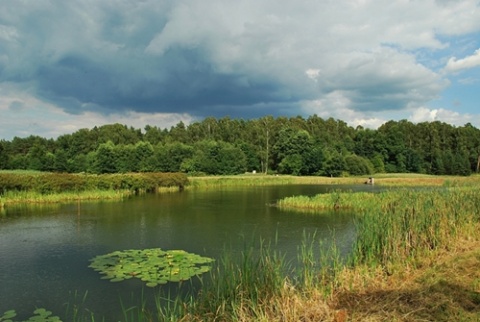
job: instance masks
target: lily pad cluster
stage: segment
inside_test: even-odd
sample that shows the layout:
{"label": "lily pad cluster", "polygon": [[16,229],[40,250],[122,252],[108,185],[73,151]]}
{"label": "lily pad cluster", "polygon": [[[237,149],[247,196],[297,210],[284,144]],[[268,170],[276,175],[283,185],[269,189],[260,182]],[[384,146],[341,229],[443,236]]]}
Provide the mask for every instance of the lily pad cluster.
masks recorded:
{"label": "lily pad cluster", "polygon": [[147,286],[152,287],[169,282],[178,282],[187,280],[194,276],[200,275],[210,270],[213,259],[194,254],[181,250],[173,250],[165,251],[159,248],[152,249],[134,250],[115,251],[111,253],[94,257],[91,261],[90,267],[104,275],[101,279],[108,279],[112,282],[118,282],[133,278],[138,278],[145,282]]}
{"label": "lily pad cluster", "polygon": [[[34,316],[31,316],[28,320],[22,321],[25,322],[62,322],[58,316],[52,316],[52,312],[47,310],[43,308],[39,308],[34,311]],[[5,312],[0,317],[0,322],[13,322],[13,318],[17,316],[16,311],[14,310],[10,310]]]}

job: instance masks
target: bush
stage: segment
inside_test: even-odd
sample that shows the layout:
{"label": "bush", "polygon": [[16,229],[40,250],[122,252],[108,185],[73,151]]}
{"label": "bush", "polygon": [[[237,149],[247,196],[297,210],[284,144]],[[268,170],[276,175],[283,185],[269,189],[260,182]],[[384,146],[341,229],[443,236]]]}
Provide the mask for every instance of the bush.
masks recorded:
{"label": "bush", "polygon": [[35,191],[43,194],[65,192],[75,192],[89,190],[128,190],[136,192],[154,192],[160,187],[178,187],[182,189],[189,183],[186,175],[181,173],[140,173],[118,174],[107,174],[95,175],[77,174],[55,173],[24,174],[0,173],[0,195],[7,191]]}

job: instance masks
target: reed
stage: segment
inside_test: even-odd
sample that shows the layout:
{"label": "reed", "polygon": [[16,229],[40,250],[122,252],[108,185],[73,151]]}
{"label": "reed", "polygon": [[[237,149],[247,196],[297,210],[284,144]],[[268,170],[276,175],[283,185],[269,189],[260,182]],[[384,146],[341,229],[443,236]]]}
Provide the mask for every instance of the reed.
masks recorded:
{"label": "reed", "polygon": [[87,200],[120,200],[133,194],[130,190],[92,190],[90,191],[66,192],[45,194],[33,191],[6,191],[0,198],[0,203],[3,207],[7,207],[8,205],[21,204],[33,204],[52,203],[67,202]]}
{"label": "reed", "polygon": [[439,247],[446,247],[451,239],[478,222],[480,218],[480,191],[474,186],[467,185],[453,187],[425,189],[421,190],[401,189],[392,190],[379,193],[352,193],[336,192],[309,197],[302,196],[285,198],[278,202],[278,206],[283,209],[290,209],[339,210],[346,209],[353,210],[356,214],[357,239],[355,245],[355,252],[352,258],[354,264],[365,263],[386,265],[388,262],[412,259],[416,256]]}
{"label": "reed", "polygon": [[[238,254],[226,249],[220,259],[216,261],[217,265],[215,269],[211,271],[208,281],[202,287],[199,293],[195,295],[190,294],[185,298],[177,297],[173,299],[168,299],[167,305],[157,306],[157,312],[152,315],[157,317],[159,321],[256,321],[297,320],[312,321],[321,320],[330,315],[327,305],[321,306],[331,294],[337,282],[336,275],[342,266],[338,251],[335,246],[324,252],[323,241],[318,241],[315,234],[311,235],[304,234],[303,240],[299,250],[297,262],[291,262],[286,260],[284,255],[275,250],[274,244],[261,242],[257,245],[247,245],[242,253]],[[317,299],[314,310],[303,306],[300,311],[294,307],[312,299]]]}
{"label": "reed", "polygon": [[190,184],[189,188],[200,188],[204,189],[213,188],[235,186],[255,186],[278,185],[285,185],[294,183],[295,178],[290,176],[279,176],[253,175],[246,176],[225,176],[193,177],[189,177]]}
{"label": "reed", "polygon": [[[211,189],[222,187],[237,186],[255,186],[278,185],[301,184],[313,185],[364,184],[368,179],[364,176],[338,177],[304,176],[276,175],[252,174],[243,174],[245,175],[227,176],[219,176],[189,177],[190,185],[186,188],[190,189],[194,188]],[[418,187],[447,186],[474,186],[480,184],[480,175],[473,175],[468,177],[458,176],[438,176],[415,174],[375,174],[375,184],[380,186],[391,187]]]}

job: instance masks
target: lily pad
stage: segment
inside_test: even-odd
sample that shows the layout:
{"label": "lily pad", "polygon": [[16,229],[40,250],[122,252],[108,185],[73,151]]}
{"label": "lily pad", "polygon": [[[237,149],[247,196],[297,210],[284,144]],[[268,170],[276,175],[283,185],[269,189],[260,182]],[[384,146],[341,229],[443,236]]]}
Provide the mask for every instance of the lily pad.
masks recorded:
{"label": "lily pad", "polygon": [[175,250],[165,251],[159,248],[152,249],[116,251],[108,254],[97,256],[91,260],[90,267],[104,275],[101,279],[108,279],[113,282],[119,282],[127,279],[138,278],[145,282],[147,286],[152,287],[169,282],[178,282],[187,280],[194,276],[207,272],[212,268],[208,264],[213,263],[213,259],[194,254],[181,250]]}
{"label": "lily pad", "polygon": [[15,311],[16,310],[10,310],[5,312],[4,312],[2,316],[0,316],[0,321],[11,321],[10,319],[16,316],[17,315]]}

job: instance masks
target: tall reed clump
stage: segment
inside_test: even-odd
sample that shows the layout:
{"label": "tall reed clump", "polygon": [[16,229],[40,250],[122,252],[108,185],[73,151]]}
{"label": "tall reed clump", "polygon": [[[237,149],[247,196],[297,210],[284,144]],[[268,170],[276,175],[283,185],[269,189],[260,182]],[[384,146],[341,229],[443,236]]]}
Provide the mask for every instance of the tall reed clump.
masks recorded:
{"label": "tall reed clump", "polygon": [[[297,261],[286,261],[285,255],[276,251],[273,245],[260,242],[259,246],[249,246],[239,253],[233,253],[226,249],[220,259],[216,261],[216,266],[205,283],[198,294],[191,294],[183,298],[177,297],[157,305],[156,318],[160,321],[310,321],[324,320],[331,313],[326,304],[326,298],[331,295],[332,290],[335,286],[335,273],[340,270],[341,262],[337,248],[333,246],[325,251],[317,252],[324,248],[321,242],[317,244],[317,239],[315,235],[304,235],[298,253]],[[315,299],[315,307],[305,307],[305,303],[309,303],[310,297]]]}
{"label": "tall reed clump", "polygon": [[460,234],[468,234],[471,227],[479,222],[480,216],[480,190],[469,187],[453,187],[455,188],[436,189],[416,191],[406,190],[388,192],[386,196],[380,196],[381,202],[367,209],[360,209],[356,218],[357,232],[357,238],[352,259],[353,263],[375,264],[386,265],[390,263],[413,259],[439,247],[448,248],[450,242]]}
{"label": "tall reed clump", "polygon": [[374,194],[366,192],[359,192],[357,193],[335,191],[325,194],[320,194],[313,196],[299,196],[287,197],[277,201],[276,205],[281,209],[290,210],[288,209],[301,210],[312,210],[316,211],[329,210],[334,210],[355,209],[355,210],[367,208],[376,200],[377,196]]}
{"label": "tall reed clump", "polygon": [[262,243],[259,247],[249,246],[242,251],[238,260],[238,253],[234,256],[231,252],[225,251],[215,270],[212,271],[210,281],[200,293],[195,302],[195,306],[191,314],[203,320],[214,321],[242,320],[241,316],[248,316],[252,318],[262,316],[262,308],[268,305],[274,297],[279,296],[283,287],[288,266],[283,256],[269,246]]}
{"label": "tall reed clump", "polygon": [[386,191],[379,193],[352,193],[336,191],[328,194],[322,194],[312,197],[300,196],[285,198],[276,203],[282,209],[315,210],[315,211],[348,209],[356,213],[355,220],[357,232],[357,237],[350,260],[352,264],[386,265],[388,263],[407,260],[439,247],[448,247],[449,242],[460,233],[465,234],[480,220],[480,190],[470,185],[465,186],[441,187],[422,189],[398,189]]}

